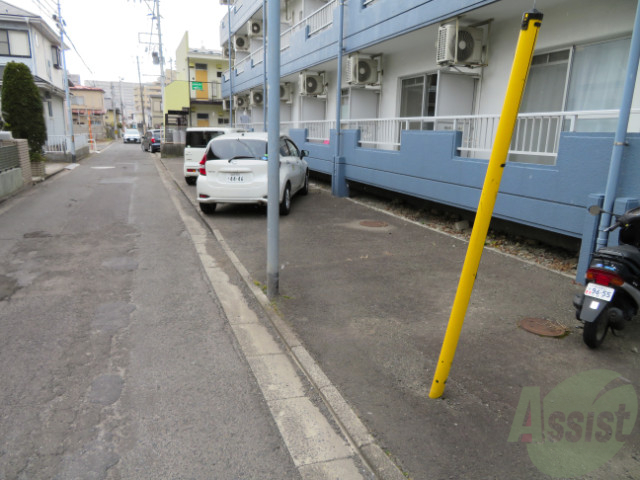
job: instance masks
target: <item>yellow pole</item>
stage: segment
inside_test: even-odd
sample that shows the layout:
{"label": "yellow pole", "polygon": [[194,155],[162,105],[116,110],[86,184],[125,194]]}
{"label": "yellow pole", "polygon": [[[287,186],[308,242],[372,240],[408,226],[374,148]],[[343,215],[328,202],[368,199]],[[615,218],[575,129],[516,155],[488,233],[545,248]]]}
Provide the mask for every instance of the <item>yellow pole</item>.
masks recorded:
{"label": "yellow pole", "polygon": [[543,15],[535,9],[524,14],[504,103],[478,207],[470,240],[457,291],[429,396],[438,399],[443,393],[455,353],[479,265],[508,153],[514,128],[536,41]]}

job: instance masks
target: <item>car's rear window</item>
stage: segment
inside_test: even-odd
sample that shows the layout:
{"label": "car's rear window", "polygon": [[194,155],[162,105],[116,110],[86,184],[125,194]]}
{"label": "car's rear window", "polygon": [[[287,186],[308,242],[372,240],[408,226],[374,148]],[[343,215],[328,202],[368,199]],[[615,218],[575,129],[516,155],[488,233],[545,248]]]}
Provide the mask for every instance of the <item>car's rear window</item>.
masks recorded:
{"label": "car's rear window", "polygon": [[236,139],[221,139],[211,143],[211,148],[207,153],[207,159],[228,159],[238,157],[262,159],[266,160],[267,148],[267,142],[263,140],[238,138]]}
{"label": "car's rear window", "polygon": [[225,132],[217,131],[186,131],[186,147],[197,148],[205,148],[211,139],[223,134]]}

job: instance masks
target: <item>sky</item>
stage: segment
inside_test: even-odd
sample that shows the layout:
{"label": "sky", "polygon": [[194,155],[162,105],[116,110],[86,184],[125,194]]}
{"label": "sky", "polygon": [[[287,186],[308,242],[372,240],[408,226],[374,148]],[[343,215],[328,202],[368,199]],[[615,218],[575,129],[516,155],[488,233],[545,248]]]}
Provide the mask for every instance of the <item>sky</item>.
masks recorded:
{"label": "sky", "polygon": [[[141,82],[154,82],[160,75],[160,67],[152,62],[152,49],[159,50],[149,43],[153,23],[153,43],[158,44],[156,23],[152,21],[153,0],[59,0],[62,14],[70,42],[64,37],[69,48],[66,52],[66,62],[68,73],[80,75],[82,81],[93,80],[138,82],[137,56],[140,61]],[[172,58],[175,63],[175,52],[185,32],[189,31],[189,47],[220,50],[220,22],[228,10],[226,5],[220,5],[219,0],[160,0],[161,27],[163,48],[165,55],[165,67],[170,68]],[[57,10],[58,0],[4,0],[9,3],[47,19]]]}

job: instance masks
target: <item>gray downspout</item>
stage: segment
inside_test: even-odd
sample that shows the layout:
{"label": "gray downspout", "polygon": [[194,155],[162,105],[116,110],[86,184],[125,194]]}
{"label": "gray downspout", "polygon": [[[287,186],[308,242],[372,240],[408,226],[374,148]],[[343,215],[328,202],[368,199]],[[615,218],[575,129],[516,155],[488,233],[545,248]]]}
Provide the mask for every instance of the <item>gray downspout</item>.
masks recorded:
{"label": "gray downspout", "polygon": [[611,224],[611,213],[615,201],[623,154],[628,126],[640,56],[640,4],[637,8],[632,37],[623,95],[610,163],[605,193],[603,208],[606,212],[601,215],[597,245],[597,249],[606,246],[608,239],[608,232],[603,231]]}
{"label": "gray downspout", "polygon": [[336,143],[334,153],[334,160],[332,180],[332,195],[340,197],[347,197],[349,192],[345,174],[345,158],[341,156],[342,150],[341,111],[341,105],[342,97],[341,93],[342,77],[343,43],[344,15],[344,0],[339,0],[338,48],[337,66],[336,125]]}

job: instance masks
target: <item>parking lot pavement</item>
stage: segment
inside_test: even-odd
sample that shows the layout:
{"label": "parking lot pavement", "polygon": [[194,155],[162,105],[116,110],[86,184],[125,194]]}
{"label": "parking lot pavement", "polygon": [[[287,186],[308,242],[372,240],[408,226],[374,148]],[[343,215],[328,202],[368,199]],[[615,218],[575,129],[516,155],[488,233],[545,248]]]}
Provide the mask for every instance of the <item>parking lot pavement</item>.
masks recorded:
{"label": "parking lot pavement", "polygon": [[[586,469],[579,474],[583,478],[640,478],[640,428],[635,424],[640,383],[640,327],[637,318],[618,336],[609,335],[600,350],[589,350],[585,345],[570,301],[581,288],[572,278],[491,250],[485,250],[444,396],[436,401],[428,397],[467,246],[465,242],[346,198],[334,198],[326,186],[314,182],[308,197],[294,197],[290,216],[280,218],[280,295],[273,303],[276,313],[295,334],[380,445],[409,478],[548,478],[544,475],[571,477],[572,457]],[[266,285],[266,209],[249,206],[220,205],[215,214],[203,217],[234,254],[255,285]],[[596,458],[598,443],[592,443],[594,415],[584,410],[583,390],[563,388],[573,379],[596,378],[598,369],[614,372],[618,383],[633,392],[626,404],[630,413],[621,416],[619,444],[606,443],[612,453]],[[552,412],[536,410],[536,404],[548,409],[553,398],[566,418],[574,409],[582,416],[580,422],[562,425],[543,438],[534,429],[550,429],[545,419]],[[541,319],[566,326],[567,335],[558,339],[531,334],[518,326],[524,318]],[[161,159],[164,165],[196,209],[195,188],[184,183],[181,159]],[[613,420],[609,429],[604,422],[598,432],[613,434]],[[597,388],[591,405],[595,405],[600,397],[605,395]],[[531,392],[537,392],[542,403],[536,401]],[[522,426],[533,420],[532,430]],[[561,473],[559,464],[570,465]]]}

